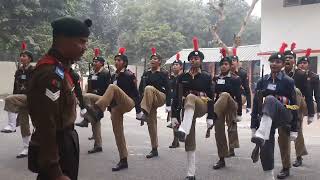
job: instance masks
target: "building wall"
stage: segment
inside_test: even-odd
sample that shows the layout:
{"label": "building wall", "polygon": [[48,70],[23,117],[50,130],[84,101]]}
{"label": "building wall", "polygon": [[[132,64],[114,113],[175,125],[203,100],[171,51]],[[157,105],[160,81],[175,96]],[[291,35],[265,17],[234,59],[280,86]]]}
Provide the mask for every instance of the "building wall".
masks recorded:
{"label": "building wall", "polygon": [[7,94],[13,93],[12,92],[13,90],[14,74],[16,70],[16,66],[14,62],[5,62],[1,61],[0,64],[0,95]]}
{"label": "building wall", "polygon": [[[305,5],[301,6],[285,7],[283,5],[283,0],[263,0],[261,8],[262,8],[261,17],[261,51],[264,52],[269,51],[278,50],[282,42],[286,42],[290,45],[293,41],[297,43],[297,49],[305,49],[309,48],[316,49],[320,49],[319,37],[320,19],[320,3],[318,4]],[[320,62],[318,64],[318,73],[320,70]],[[267,63],[266,58],[261,63]],[[315,54],[318,56],[318,62],[319,62],[319,54]],[[269,72],[269,67],[265,69]]]}

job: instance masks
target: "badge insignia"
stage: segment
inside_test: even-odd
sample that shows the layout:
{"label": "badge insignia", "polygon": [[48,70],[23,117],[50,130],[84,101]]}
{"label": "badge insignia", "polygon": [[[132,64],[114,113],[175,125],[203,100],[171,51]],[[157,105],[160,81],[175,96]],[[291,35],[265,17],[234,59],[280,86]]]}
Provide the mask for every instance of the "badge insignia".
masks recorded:
{"label": "badge insignia", "polygon": [[57,66],[55,70],[55,73],[62,79],[64,79],[64,73],[63,69],[62,69]]}
{"label": "badge insignia", "polygon": [[26,75],[24,74],[22,75],[21,76],[21,80],[26,80]]}
{"label": "badge insignia", "polygon": [[56,101],[60,96],[60,90],[56,91],[58,92],[53,92],[50,90],[46,88],[46,90],[45,95],[50,99],[53,101]]}

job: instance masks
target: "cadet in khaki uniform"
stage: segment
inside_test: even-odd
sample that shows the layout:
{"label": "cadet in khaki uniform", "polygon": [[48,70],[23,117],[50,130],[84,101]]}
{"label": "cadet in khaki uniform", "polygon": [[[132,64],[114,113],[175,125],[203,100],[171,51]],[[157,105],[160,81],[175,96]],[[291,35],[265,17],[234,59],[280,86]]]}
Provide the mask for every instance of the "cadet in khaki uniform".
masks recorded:
{"label": "cadet in khaki uniform", "polygon": [[[231,56],[232,62],[231,71],[235,74],[239,76],[241,81],[241,87],[240,91],[242,96],[242,104],[243,106],[246,102],[246,113],[250,113],[251,111],[251,90],[249,85],[249,81],[247,72],[244,68],[240,67],[239,66],[239,58],[237,55],[237,49],[233,47],[233,56]],[[229,154],[228,157],[236,156],[235,155],[234,149],[240,147],[239,142],[237,127],[237,122],[231,121],[232,123],[228,124],[231,125],[228,129],[229,150]]]}
{"label": "cadet in khaki uniform", "polygon": [[283,44],[279,52],[272,54],[269,58],[271,73],[263,77],[262,79],[258,81],[255,95],[253,103],[253,108],[251,116],[252,142],[256,144],[256,147],[251,155],[256,158],[259,153],[259,149],[261,149],[260,156],[262,166],[265,173],[263,179],[274,179],[273,171],[274,167],[274,149],[275,139],[274,137],[276,128],[287,127],[286,131],[289,134],[290,140],[294,140],[298,137],[297,128],[297,123],[298,119],[297,110],[298,109],[297,104],[294,80],[281,71],[285,64],[284,52],[287,45]]}
{"label": "cadet in khaki uniform", "polygon": [[136,77],[130,70],[126,69],[128,64],[128,59],[125,54],[125,48],[120,48],[119,54],[114,57],[116,69],[117,69],[115,73],[112,77],[112,84],[108,87],[103,96],[99,97],[93,106],[89,105],[88,112],[85,116],[86,116],[93,121],[100,121],[103,116],[103,112],[108,108],[111,113],[111,117],[113,129],[114,134],[120,157],[120,161],[111,171],[117,171],[128,168],[127,158],[128,154],[124,133],[123,122],[123,115],[127,112],[131,111],[135,106],[137,115],[141,112],[139,102],[139,95],[136,84]]}
{"label": "cadet in khaki uniform", "polygon": [[152,149],[150,153],[145,158],[152,158],[158,156],[158,145],[157,122],[157,109],[165,104],[166,104],[166,112],[171,111],[170,93],[168,79],[168,74],[160,69],[162,59],[160,55],[156,53],[156,49],[152,47],[152,56],[150,57],[150,61],[151,69],[143,74],[139,87],[140,96],[142,96],[141,107],[143,114],[140,118],[136,118],[147,122],[149,134],[151,142]]}
{"label": "cadet in khaki uniform", "polygon": [[[178,53],[177,52],[176,59],[172,64],[172,74],[170,74],[169,82],[170,92],[170,99],[172,104],[173,98],[175,96],[176,92],[177,88],[176,90],[177,77],[182,73],[182,69],[183,65],[181,60],[180,59],[180,54]],[[173,133],[174,137],[173,141],[169,147],[170,148],[175,148],[179,147],[179,142],[178,138],[174,135],[174,133],[176,129],[173,128]],[[172,129],[172,126],[171,121],[169,127],[171,126]],[[180,117],[179,118],[180,120]]]}
{"label": "cadet in khaki uniform", "polygon": [[27,157],[28,153],[28,149],[30,137],[31,133],[30,132],[29,118],[27,106],[27,99],[26,95],[28,88],[28,84],[31,78],[31,75],[34,68],[30,63],[33,59],[33,56],[31,52],[26,50],[26,45],[23,41],[22,47],[22,51],[20,54],[20,66],[15,73],[14,86],[13,94],[5,98],[5,103],[4,110],[8,112],[8,124],[1,132],[7,133],[16,132],[16,125],[19,124],[20,126],[22,138],[23,145],[23,149],[17,156],[17,158],[22,158]]}
{"label": "cadet in khaki uniform", "polygon": [[[302,131],[303,114],[306,108],[306,104],[303,96],[300,90],[306,94],[304,91],[306,90],[305,82],[307,81],[306,73],[299,69],[295,69],[296,59],[296,55],[294,51],[296,44],[292,42],[290,50],[285,51],[284,55],[285,57],[285,67],[283,72],[294,80],[296,86],[295,91],[296,89],[296,97],[298,107],[299,105],[298,116],[298,135],[295,144],[299,143],[300,144],[302,143],[304,148],[303,150],[303,154],[307,152],[305,147],[304,142]],[[286,127],[279,127],[278,130],[279,135],[278,137],[278,141],[282,162],[283,168],[277,176],[278,179],[283,179],[287,178],[290,174],[291,162],[290,163],[291,144],[290,135]],[[297,153],[301,153],[300,147]]]}
{"label": "cadet in khaki uniform", "polygon": [[69,71],[72,63],[80,59],[87,48],[88,37],[90,33],[89,28],[92,24],[91,20],[87,20],[83,22],[70,17],[66,17],[55,20],[51,24],[53,31],[53,42],[52,47],[45,56],[40,59],[32,75],[30,86],[30,90],[27,95],[27,100],[31,119],[35,129],[32,135],[31,140],[29,145],[28,166],[31,171],[38,174],[37,180],[78,180],[79,156],[79,141],[77,132],[74,129],[74,123],[76,119],[76,97],[74,91],[74,82]]}
{"label": "cadet in khaki uniform", "polygon": [[[84,104],[87,105],[93,105],[104,93],[108,87],[111,82],[111,78],[110,74],[104,67],[105,60],[96,53],[96,57],[93,60],[94,73],[89,75],[88,80],[88,89],[86,94],[84,94]],[[88,153],[90,154],[100,152],[102,152],[102,148],[101,127],[101,122],[99,121],[92,121],[91,123],[94,142],[94,146],[93,149],[89,150]],[[85,120],[75,125],[82,127],[87,127],[88,125],[89,120],[85,118],[83,119]]]}
{"label": "cadet in khaki uniform", "polygon": [[[187,73],[179,75],[177,78],[177,85],[176,89],[183,87],[182,90],[177,90],[175,95],[173,99],[172,108],[172,123],[173,127],[178,128],[176,135],[181,142],[185,142],[185,150],[187,153],[187,175],[186,180],[195,180],[195,174],[196,168],[195,163],[196,138],[195,135],[196,119],[201,117],[208,113],[207,120],[208,128],[212,128],[215,122],[215,118],[213,101],[213,95],[212,78],[208,73],[201,71],[201,65],[204,58],[204,54],[199,50],[198,41],[195,37],[193,40],[194,46],[194,50],[188,56],[188,60],[191,65],[191,69]],[[179,117],[180,111],[180,107],[184,107],[183,118],[181,126],[177,118]]]}
{"label": "cadet in khaki uniform", "polygon": [[[225,133],[225,122],[228,126],[228,131],[237,131],[231,128],[237,128],[233,125],[229,125],[241,121],[242,109],[242,104],[241,93],[240,89],[241,83],[240,77],[230,71],[232,63],[231,57],[226,57],[226,49],[221,49],[222,57],[220,63],[220,67],[221,73],[213,78],[216,96],[215,99],[215,112],[217,115],[217,120],[215,126],[215,135],[216,143],[218,151],[219,160],[213,167],[213,169],[219,169],[225,167],[225,162],[224,158],[228,157],[229,153],[228,149],[228,145]],[[231,137],[237,135],[233,133],[227,133],[232,135],[229,138],[229,143],[235,139],[238,137]],[[230,147],[231,149],[235,148],[237,144],[231,144]]]}

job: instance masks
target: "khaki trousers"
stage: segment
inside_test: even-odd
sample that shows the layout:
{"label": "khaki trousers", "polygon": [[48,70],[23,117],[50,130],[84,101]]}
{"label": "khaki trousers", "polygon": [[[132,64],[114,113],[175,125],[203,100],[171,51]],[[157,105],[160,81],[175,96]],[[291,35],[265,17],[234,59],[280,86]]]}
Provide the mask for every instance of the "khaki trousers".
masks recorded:
{"label": "khaki trousers", "polygon": [[17,120],[17,124],[20,124],[21,133],[22,137],[26,137],[31,135],[30,128],[28,111],[27,104],[27,96],[23,94],[12,94],[14,95],[9,95],[9,96],[5,98],[5,103],[4,110],[9,112],[18,113]]}
{"label": "khaki trousers", "polygon": [[[229,153],[227,141],[225,131],[225,127],[226,117],[228,117],[230,125],[235,120],[236,116],[237,108],[237,104],[234,100],[230,95],[229,93],[223,92],[225,93],[221,93],[219,98],[214,105],[214,109],[216,114],[217,114],[218,118],[215,125],[215,136],[218,152],[218,156],[221,158],[227,157]],[[235,147],[236,147],[236,143],[235,145],[231,145]],[[230,138],[234,140],[234,137]],[[231,142],[234,143],[236,142]]]}
{"label": "khaki trousers", "polygon": [[194,111],[193,119],[191,127],[190,132],[186,138],[185,143],[185,151],[195,151],[196,149],[196,138],[195,131],[196,123],[196,119],[201,117],[204,116],[207,112],[207,102],[199,97],[192,94],[189,94],[186,98],[184,108],[192,108]]}
{"label": "khaki trousers", "polygon": [[[307,107],[303,97],[302,94],[299,89],[296,88],[297,101],[298,107],[299,105],[298,116],[298,124],[299,129],[298,132],[298,136],[295,142],[295,144],[296,152],[297,156],[302,156],[307,154],[307,151],[305,146],[304,141],[302,130],[302,125],[304,113],[305,112]],[[279,135],[278,137],[278,141],[280,152],[283,168],[290,168],[291,166],[291,161],[290,157],[291,151],[290,130],[284,127],[279,127],[278,130]]]}
{"label": "khaki trousers", "polygon": [[115,101],[116,105],[115,106],[111,108],[111,117],[113,129],[114,134],[116,143],[119,153],[120,159],[122,159],[128,157],[128,153],[124,134],[123,121],[123,114],[130,111],[134,108],[135,104],[135,102],[121,89],[118,86],[111,84],[106,91],[103,96],[99,98],[99,99],[95,104],[99,106],[103,111],[110,105],[112,101]]}
{"label": "khaki trousers", "polygon": [[[102,143],[101,128],[101,123],[99,120],[98,122],[94,121],[92,122],[91,123],[93,136],[95,143],[94,141],[94,146],[97,147],[102,147]],[[85,104],[88,105],[92,105],[96,102],[98,101],[101,96],[95,94],[89,93],[87,93],[83,95],[83,99]]]}
{"label": "khaki trousers", "polygon": [[166,98],[165,94],[161,92],[152,86],[146,86],[144,90],[144,95],[141,104],[141,108],[147,112],[148,114],[148,118],[147,122],[150,139],[152,148],[157,148],[158,146],[157,126],[157,108],[163,106],[165,103]]}

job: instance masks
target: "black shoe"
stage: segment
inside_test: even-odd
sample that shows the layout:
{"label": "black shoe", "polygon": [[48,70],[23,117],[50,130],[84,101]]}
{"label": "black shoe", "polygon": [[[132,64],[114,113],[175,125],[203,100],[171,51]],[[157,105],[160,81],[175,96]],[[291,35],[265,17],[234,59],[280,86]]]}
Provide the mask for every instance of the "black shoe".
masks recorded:
{"label": "black shoe", "polygon": [[178,141],[176,141],[172,142],[172,144],[168,147],[171,148],[178,148],[180,146]]}
{"label": "black shoe", "polygon": [[28,155],[26,154],[20,154],[15,157],[18,158],[18,159],[28,157]]}
{"label": "black shoe", "polygon": [[147,156],[146,154],[146,158],[151,159],[149,158],[157,157],[158,156],[158,152],[157,149],[153,149]]}
{"label": "black shoe", "polygon": [[87,140],[94,140],[94,137],[92,136],[87,138],[89,139]]}
{"label": "black shoe", "polygon": [[116,166],[112,168],[112,171],[119,171],[123,169],[127,169],[128,167],[127,159],[126,158],[121,160],[120,161]]}
{"label": "black shoe", "polygon": [[104,116],[103,111],[95,104],[92,106],[90,106],[90,105],[86,107],[87,111],[86,115],[85,113],[85,118],[89,120],[100,121]]}
{"label": "black shoe", "polygon": [[263,147],[264,143],[265,145],[265,140],[259,137],[253,137],[251,138],[251,142],[252,142],[259,146],[260,148]]}
{"label": "black shoe", "polygon": [[142,121],[147,122],[148,117],[147,119],[148,115],[144,110],[143,113],[141,117],[135,118],[138,120]]}
{"label": "black shoe", "polygon": [[213,167],[213,169],[217,170],[218,169],[224,168],[225,167],[225,163],[224,159],[220,159]]}
{"label": "black shoe", "polygon": [[283,168],[277,176],[278,179],[283,179],[287,178],[290,174],[290,173],[289,169],[285,168]]}
{"label": "black shoe", "polygon": [[3,133],[13,133],[17,131],[15,130],[13,131],[11,130],[4,129],[0,131]]}
{"label": "black shoe", "polygon": [[187,180],[196,180],[195,176],[188,176],[184,179]]}
{"label": "black shoe", "polygon": [[175,137],[177,137],[180,142],[185,142],[186,136],[184,132],[180,131],[176,131],[175,133]]}
{"label": "black shoe", "polygon": [[100,152],[104,151],[102,149],[102,147],[94,147],[93,149],[88,151],[88,154],[91,154]]}
{"label": "black shoe", "polygon": [[84,119],[79,123],[75,123],[76,126],[83,127],[88,127],[89,122],[87,121],[89,120]]}
{"label": "black shoe", "polygon": [[295,167],[299,167],[302,166],[302,159],[303,161],[302,157],[297,157],[296,161],[293,163],[294,168]]}
{"label": "black shoe", "polygon": [[259,146],[257,145],[256,145],[252,152],[251,158],[253,161],[253,163],[255,163],[259,160],[260,150]]}
{"label": "black shoe", "polygon": [[169,124],[165,127],[170,128],[172,129],[173,127],[172,128],[172,123]]}

